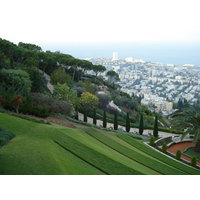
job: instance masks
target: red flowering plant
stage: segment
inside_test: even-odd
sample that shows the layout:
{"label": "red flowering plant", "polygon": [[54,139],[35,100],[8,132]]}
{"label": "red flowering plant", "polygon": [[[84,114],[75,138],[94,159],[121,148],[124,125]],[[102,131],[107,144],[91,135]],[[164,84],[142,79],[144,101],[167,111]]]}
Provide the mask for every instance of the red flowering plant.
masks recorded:
{"label": "red flowering plant", "polygon": [[15,108],[17,114],[18,112],[19,114],[19,109],[21,105],[22,107],[23,103],[23,97],[20,93],[19,95],[14,96],[12,100],[13,107]]}

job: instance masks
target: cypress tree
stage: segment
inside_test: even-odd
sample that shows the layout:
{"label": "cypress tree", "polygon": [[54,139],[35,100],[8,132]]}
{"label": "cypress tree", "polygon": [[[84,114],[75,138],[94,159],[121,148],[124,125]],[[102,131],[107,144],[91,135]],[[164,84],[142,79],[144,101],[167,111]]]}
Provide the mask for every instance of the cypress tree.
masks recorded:
{"label": "cypress tree", "polygon": [[150,145],[153,146],[154,146],[155,140],[154,136],[151,136],[150,141]]}
{"label": "cypress tree", "polygon": [[79,120],[78,113],[78,107],[76,105],[75,110],[75,119]]}
{"label": "cypress tree", "polygon": [[85,106],[84,109],[84,122],[87,122],[87,114]]}
{"label": "cypress tree", "polygon": [[197,161],[197,160],[196,156],[193,156],[191,162],[191,166],[196,167]]}
{"label": "cypress tree", "polygon": [[127,113],[126,122],[126,132],[129,132],[130,130],[130,124],[129,113]]}
{"label": "cypress tree", "polygon": [[179,150],[177,150],[176,155],[176,159],[179,160],[180,160],[181,156],[181,151]]}
{"label": "cypress tree", "polygon": [[180,109],[184,108],[183,107],[183,103],[181,99],[179,98],[178,104],[177,108]]}
{"label": "cypress tree", "polygon": [[167,149],[167,145],[168,144],[164,143],[162,145],[162,152],[165,153],[166,153]]}
{"label": "cypress tree", "polygon": [[94,107],[93,112],[93,124],[97,125],[95,124],[97,123],[96,116],[96,109]]}
{"label": "cypress tree", "polygon": [[158,121],[157,116],[155,116],[154,127],[153,134],[155,138],[158,137]]}
{"label": "cypress tree", "polygon": [[117,130],[118,128],[118,114],[116,109],[114,116],[114,130]]}
{"label": "cypress tree", "polygon": [[104,110],[103,115],[103,126],[105,129],[107,125],[106,114],[106,110]]}
{"label": "cypress tree", "polygon": [[142,135],[143,133],[144,128],[143,121],[143,114],[141,114],[140,117],[139,132],[139,134]]}

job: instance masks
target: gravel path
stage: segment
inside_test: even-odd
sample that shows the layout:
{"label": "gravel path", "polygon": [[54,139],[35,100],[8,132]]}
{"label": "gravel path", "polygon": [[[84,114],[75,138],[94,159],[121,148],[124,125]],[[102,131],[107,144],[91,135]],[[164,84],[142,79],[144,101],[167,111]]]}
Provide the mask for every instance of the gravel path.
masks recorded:
{"label": "gravel path", "polygon": [[45,78],[46,78],[47,82],[47,88],[51,91],[49,92],[53,93],[54,88],[52,84],[50,83],[51,79],[49,75],[44,72],[40,70],[40,71]]}
{"label": "gravel path", "polygon": [[[191,142],[181,142],[176,144],[175,144],[167,149],[167,151],[174,154],[175,155],[176,155],[176,151],[178,150],[183,151],[188,147],[192,147],[196,145]],[[181,155],[181,158],[191,162],[191,158],[187,156],[183,155]],[[200,161],[198,161],[197,164],[198,165],[200,166]]]}

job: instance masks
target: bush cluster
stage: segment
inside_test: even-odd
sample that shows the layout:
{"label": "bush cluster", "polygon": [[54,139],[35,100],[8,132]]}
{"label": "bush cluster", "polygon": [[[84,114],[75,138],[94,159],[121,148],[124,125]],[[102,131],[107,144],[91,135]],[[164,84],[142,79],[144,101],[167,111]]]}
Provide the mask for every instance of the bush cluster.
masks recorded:
{"label": "bush cluster", "polygon": [[15,114],[10,114],[10,115],[20,118],[30,121],[43,124],[49,124],[50,126],[51,123],[47,121],[42,120],[33,118],[30,118],[26,116]]}
{"label": "bush cluster", "polygon": [[177,150],[176,155],[176,159],[179,160],[180,160],[181,156],[181,151],[179,150]]}
{"label": "bush cluster", "polygon": [[162,145],[162,152],[165,153],[166,153],[167,149],[167,145],[168,144],[164,143]]}
{"label": "bush cluster", "polygon": [[31,98],[28,98],[24,99],[24,102],[22,107],[21,105],[20,111],[24,114],[28,114],[37,116],[43,118],[49,117],[51,113],[60,113],[66,115],[73,115],[74,111],[72,105],[65,101],[55,100],[49,96],[44,94],[38,93],[32,93],[31,96]]}
{"label": "bush cluster", "polygon": [[153,136],[151,136],[150,141],[150,145],[153,146],[154,146],[155,141],[155,137]]}
{"label": "bush cluster", "polygon": [[15,135],[12,131],[6,130],[1,127],[0,128],[0,146],[2,146],[9,142],[9,141],[15,137]]}
{"label": "bush cluster", "polygon": [[5,113],[7,111],[5,109],[0,107],[0,111],[1,113]]}
{"label": "bush cluster", "polygon": [[195,155],[193,158],[192,156],[191,165],[191,166],[196,167],[197,161],[197,159]]}
{"label": "bush cluster", "polygon": [[45,118],[49,116],[51,115],[49,114],[51,114],[49,109],[48,107],[44,107],[40,105],[24,104],[26,105],[22,106],[21,111],[23,114],[27,114],[32,115],[43,118]]}

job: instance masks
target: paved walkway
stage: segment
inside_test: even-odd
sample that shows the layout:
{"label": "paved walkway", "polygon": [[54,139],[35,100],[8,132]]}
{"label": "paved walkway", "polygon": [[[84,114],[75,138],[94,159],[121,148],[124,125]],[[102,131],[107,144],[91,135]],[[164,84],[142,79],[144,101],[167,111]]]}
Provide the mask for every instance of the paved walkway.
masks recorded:
{"label": "paved walkway", "polygon": [[[176,135],[177,137],[177,134],[162,132],[158,131],[160,132],[158,133],[160,137],[166,137]],[[150,132],[152,136],[153,134],[153,130],[149,130],[145,129],[143,133],[144,136],[149,136],[148,132],[149,134]],[[137,128],[130,128],[130,132],[135,133],[139,133],[139,129]],[[81,121],[83,121],[84,117],[85,116],[81,113],[78,114],[78,119]],[[103,126],[103,121],[101,120],[97,120],[97,124],[95,125],[99,126]],[[93,124],[93,119],[89,117],[87,117],[87,123]],[[108,123],[107,121],[107,128],[113,128],[114,130],[114,125],[112,123]],[[120,125],[118,125],[118,130],[121,130],[126,131],[126,128]]]}
{"label": "paved walkway", "polygon": [[51,79],[50,76],[41,70],[39,70],[42,74],[42,76],[43,74],[47,81],[47,88],[51,91],[49,92],[53,93],[54,88],[52,84],[50,83]]}

